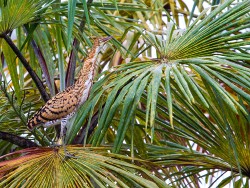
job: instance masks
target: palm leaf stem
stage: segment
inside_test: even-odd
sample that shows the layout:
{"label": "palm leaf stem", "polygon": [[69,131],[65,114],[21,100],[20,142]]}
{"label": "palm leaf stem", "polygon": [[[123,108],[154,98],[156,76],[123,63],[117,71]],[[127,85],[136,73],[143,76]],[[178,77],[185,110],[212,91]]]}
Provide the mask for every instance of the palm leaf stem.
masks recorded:
{"label": "palm leaf stem", "polygon": [[38,147],[39,146],[35,143],[25,138],[21,137],[20,136],[11,134],[6,132],[0,131],[0,139],[10,142],[22,148]]}
{"label": "palm leaf stem", "polygon": [[[80,42],[79,44],[79,42],[75,37],[73,43],[73,48],[70,53],[70,56],[68,65],[66,74],[66,78],[65,83],[66,81],[66,87],[70,87],[68,86],[73,85],[74,81],[74,76],[76,65],[76,54],[78,50]],[[80,26],[82,23],[81,21],[81,23]]]}
{"label": "palm leaf stem", "polygon": [[[66,87],[68,87],[72,85],[73,85],[74,81],[74,77],[76,65],[76,58],[77,52],[79,48],[80,43],[78,39],[76,38],[74,38],[73,44],[73,48],[70,53],[70,56],[68,65],[66,74],[66,78],[65,83],[66,81]],[[85,24],[82,23],[86,23],[82,21],[80,24],[80,29],[82,32]]]}
{"label": "palm leaf stem", "polygon": [[[30,43],[32,47],[37,58],[40,65],[46,81],[48,87],[50,92],[50,94],[54,95],[54,92],[51,81],[48,68],[43,54],[41,50],[33,38]],[[24,27],[24,30],[27,35],[29,35],[30,34],[27,29],[28,28]]]}
{"label": "palm leaf stem", "polygon": [[6,33],[2,33],[0,36],[0,38],[4,38],[4,39],[12,49],[14,53],[15,53],[22,63],[26,69],[29,73],[31,77],[35,83],[38,89],[41,94],[42,97],[45,102],[49,100],[50,98],[46,91],[44,86],[41,80],[40,79],[30,66],[29,64],[22,54],[10,38]]}

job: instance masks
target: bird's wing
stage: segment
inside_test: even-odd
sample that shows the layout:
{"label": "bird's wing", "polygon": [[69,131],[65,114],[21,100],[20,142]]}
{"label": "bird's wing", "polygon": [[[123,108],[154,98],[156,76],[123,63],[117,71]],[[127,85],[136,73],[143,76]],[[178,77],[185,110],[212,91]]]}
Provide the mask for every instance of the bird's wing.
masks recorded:
{"label": "bird's wing", "polygon": [[32,129],[37,125],[51,121],[53,121],[65,117],[69,114],[75,111],[78,104],[78,97],[74,93],[67,90],[66,91],[59,93],[46,102],[46,104],[39,110],[38,110],[28,122],[27,126],[31,129]]}

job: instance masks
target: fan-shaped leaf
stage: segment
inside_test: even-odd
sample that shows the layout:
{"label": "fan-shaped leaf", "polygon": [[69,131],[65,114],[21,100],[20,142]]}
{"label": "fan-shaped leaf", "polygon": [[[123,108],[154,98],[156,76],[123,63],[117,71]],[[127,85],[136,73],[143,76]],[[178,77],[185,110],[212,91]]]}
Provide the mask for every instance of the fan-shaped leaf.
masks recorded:
{"label": "fan-shaped leaf", "polygon": [[42,186],[51,187],[95,187],[95,183],[101,187],[108,187],[106,186],[115,187],[133,187],[137,186],[146,187],[167,187],[166,183],[153,175],[151,172],[140,167],[145,161],[139,160],[137,161],[137,165],[129,163],[132,158],[119,155],[113,155],[108,152],[109,148],[85,148],[68,146],[68,151],[75,154],[75,158],[65,159],[62,148],[34,148],[22,150],[2,157],[12,157],[12,155],[22,154],[22,156],[6,161],[0,162],[0,174],[1,186],[6,186],[10,187],[17,186],[32,187],[37,186],[37,183]]}

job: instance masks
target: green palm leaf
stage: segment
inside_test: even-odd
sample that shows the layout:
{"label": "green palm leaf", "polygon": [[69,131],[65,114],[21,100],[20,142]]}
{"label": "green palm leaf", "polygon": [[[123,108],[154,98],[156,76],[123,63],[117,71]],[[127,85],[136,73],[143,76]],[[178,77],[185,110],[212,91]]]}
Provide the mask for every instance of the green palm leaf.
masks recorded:
{"label": "green palm leaf", "polygon": [[13,155],[22,154],[22,156],[11,159],[7,162],[0,162],[0,179],[1,181],[0,186],[6,186],[10,187],[14,186],[31,187],[36,186],[39,181],[39,186],[50,187],[110,187],[137,187],[135,186],[144,187],[167,187],[166,183],[155,176],[151,172],[140,167],[140,165],[145,164],[148,168],[150,165],[141,160],[134,159],[132,160],[137,161],[137,165],[129,163],[132,158],[121,155],[115,155],[108,152],[110,148],[106,147],[95,148],[85,147],[87,148],[68,146],[69,152],[74,153],[77,158],[64,159],[63,148],[36,148],[21,150],[0,158],[6,157],[11,158]]}
{"label": "green palm leaf", "polygon": [[[232,111],[225,109],[226,105],[224,104],[221,96],[215,93],[212,97],[214,107],[210,106],[207,113],[210,115],[206,117],[204,113],[198,109],[198,105],[191,105],[187,102],[183,102],[185,108],[180,108],[174,105],[175,117],[174,116],[175,129],[172,129],[168,122],[165,121],[168,117],[168,114],[165,115],[167,103],[167,99],[163,95],[159,99],[159,104],[157,107],[157,111],[159,116],[156,120],[158,127],[155,131],[165,135],[162,138],[161,146],[152,146],[152,155],[149,153],[150,158],[162,164],[165,163],[166,167],[174,163],[180,164],[184,168],[178,173],[197,174],[202,171],[209,169],[214,169],[215,170],[212,174],[218,171],[233,172],[233,176],[229,178],[227,183],[233,182],[238,178],[249,178],[248,168],[250,164],[248,159],[250,154],[248,149],[249,143],[249,131],[247,127],[249,126],[249,118],[246,118],[244,114],[240,113],[237,115]],[[143,120],[146,116],[145,112],[141,114]],[[172,175],[177,177],[177,173],[171,172]],[[212,171],[207,171],[207,175],[208,177]],[[194,168],[198,164],[199,168]],[[190,168],[185,168],[185,166],[190,166]],[[214,180],[219,182],[222,180]],[[204,165],[200,163],[205,162]],[[185,177],[189,178],[189,175]],[[247,116],[249,117],[249,112]]]}
{"label": "green palm leaf", "polygon": [[[245,110],[235,97],[236,93],[246,102],[249,102],[249,93],[245,92],[249,87],[245,79],[239,80],[240,75],[246,78],[250,78],[246,70],[250,70],[246,62],[241,58],[237,61],[233,61],[227,54],[232,52],[237,53],[238,57],[243,57],[243,53],[234,49],[234,47],[241,48],[250,43],[242,39],[250,36],[250,32],[246,31],[242,34],[242,27],[246,28],[249,18],[247,14],[250,9],[249,2],[245,1],[226,11],[223,10],[233,1],[228,1],[215,9],[208,18],[195,23],[182,34],[177,34],[173,30],[173,26],[170,25],[165,35],[156,35],[150,32],[141,33],[148,43],[156,49],[158,58],[144,62],[135,61],[116,68],[116,70],[102,79],[98,85],[92,90],[91,98],[112,89],[112,90],[106,97],[104,107],[98,123],[98,126],[90,142],[94,145],[99,145],[102,141],[107,131],[111,124],[117,129],[117,137],[115,141],[114,151],[118,152],[126,132],[136,110],[135,106],[139,104],[140,100],[135,100],[135,97],[140,84],[143,84],[142,80],[146,75],[150,75],[147,79],[148,84],[144,86],[142,90],[146,95],[146,126],[150,121],[151,134],[151,138],[154,139],[154,120],[157,115],[155,108],[160,93],[167,94],[170,120],[172,127],[174,123],[172,119],[175,111],[172,111],[171,103],[175,103],[181,108],[182,105],[191,104],[199,105],[200,109],[208,111],[213,102],[211,98],[217,91],[222,97],[223,103],[236,114],[242,112],[247,114]],[[80,117],[81,111],[76,119],[76,123],[73,134],[77,134],[77,130],[82,126],[84,118]],[[228,92],[221,83],[227,84],[227,86],[233,89],[235,93]],[[228,17],[233,18],[237,23],[241,21],[241,25],[235,23],[230,26],[231,20],[227,20]],[[115,126],[111,123],[114,118],[119,119],[119,124]],[[83,106],[85,116],[87,114],[86,110],[91,102]],[[230,78],[228,74],[235,74],[234,79]],[[219,25],[221,29],[211,29]],[[237,11],[242,8],[240,15]],[[236,32],[232,32],[232,26]],[[241,88],[234,86],[239,84]],[[168,98],[168,96],[174,96],[174,98]],[[217,17],[218,14],[222,14],[222,16]],[[229,36],[233,34],[233,39]],[[141,94],[136,97],[141,98]],[[209,90],[207,85],[212,88]],[[147,45],[143,48],[147,49]],[[164,83],[160,83],[166,79]]]}
{"label": "green palm leaf", "polygon": [[[47,146],[56,141],[57,128],[39,128],[29,133],[26,127],[26,121],[43,103],[29,74],[13,57],[7,57],[10,51],[2,48],[0,71],[0,130],[0,155],[13,151],[17,151],[1,159],[6,161],[0,163],[1,186],[48,186],[109,187],[165,187],[169,184],[174,187],[200,187],[202,178],[212,186],[226,186],[231,183],[235,187],[249,187],[249,124],[250,120],[249,107],[250,102],[249,45],[249,1],[234,2],[230,0],[223,3],[218,1],[195,1],[191,14],[184,1],[135,1],[128,3],[121,2],[63,1],[45,1],[1,1],[0,32],[6,38],[17,27],[17,40],[12,39],[52,96],[64,87],[66,78],[68,86],[74,79],[88,50],[92,45],[92,37],[110,35],[115,38],[107,45],[99,56],[100,64],[97,76],[88,101],[79,109],[76,117],[70,122],[67,133],[67,143],[82,144],[86,147],[68,146],[69,151],[79,157],[65,160],[61,148],[38,148],[18,151],[23,145],[5,137],[17,138],[41,146]],[[184,16],[186,25],[191,25],[185,30],[179,30],[180,14]],[[95,147],[107,143],[110,147],[88,148],[88,143]],[[203,12],[199,15],[193,14],[196,6]],[[204,10],[205,2],[215,6]],[[176,23],[166,23],[165,16],[169,20]],[[220,172],[226,175],[220,177]]]}
{"label": "green palm leaf", "polygon": [[53,1],[41,0],[43,1],[31,0],[16,0],[18,1],[13,0],[9,0],[7,1],[1,1],[0,6],[0,33],[7,33],[12,30],[35,19],[36,19],[37,14],[47,8]]}

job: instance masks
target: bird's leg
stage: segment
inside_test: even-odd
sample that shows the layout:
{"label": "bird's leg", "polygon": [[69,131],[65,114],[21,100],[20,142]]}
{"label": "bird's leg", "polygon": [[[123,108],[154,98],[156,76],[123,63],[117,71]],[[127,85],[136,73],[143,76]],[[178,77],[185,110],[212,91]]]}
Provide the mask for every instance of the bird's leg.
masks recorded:
{"label": "bird's leg", "polygon": [[65,140],[66,138],[67,127],[66,127],[68,120],[67,116],[66,118],[62,119],[61,124],[61,128],[59,141],[61,140],[63,146],[65,157],[66,158],[77,158],[72,154],[71,154],[68,152],[67,151],[65,142],[67,141]]}
{"label": "bird's leg", "polygon": [[67,123],[67,119],[62,119],[61,123],[60,138],[58,139],[61,139],[64,150],[65,156],[67,152],[66,151],[66,146],[65,141],[67,128],[66,127]]}
{"label": "bird's leg", "polygon": [[[44,124],[43,125],[44,128],[48,128],[53,126],[58,125],[61,123],[61,119],[59,119],[55,120],[49,121]],[[56,144],[55,141],[52,141],[52,145],[49,147],[57,147],[62,145],[58,140]]]}

